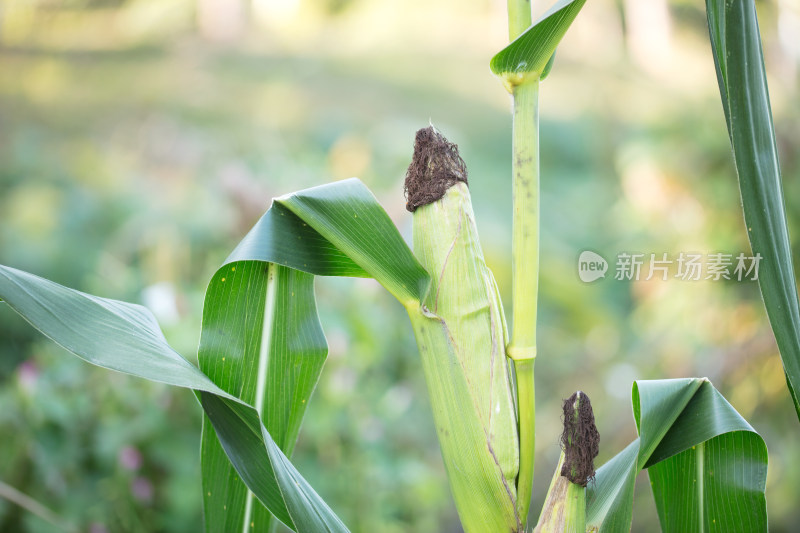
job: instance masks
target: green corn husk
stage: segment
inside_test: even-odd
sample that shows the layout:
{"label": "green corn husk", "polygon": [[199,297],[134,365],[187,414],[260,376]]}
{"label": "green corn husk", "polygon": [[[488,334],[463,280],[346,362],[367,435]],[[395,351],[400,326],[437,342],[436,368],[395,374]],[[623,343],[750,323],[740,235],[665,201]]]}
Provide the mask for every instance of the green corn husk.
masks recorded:
{"label": "green corn husk", "polygon": [[567,477],[560,475],[564,462],[564,454],[563,451],[551,482],[541,514],[533,533],[586,533],[586,488],[570,481]]}
{"label": "green corn husk", "polygon": [[406,183],[410,210],[413,210],[414,253],[432,277],[432,284],[421,309],[409,309],[421,356],[442,453],[451,489],[464,530],[468,533],[517,532],[524,526],[516,510],[516,479],[519,468],[519,447],[514,396],[505,349],[507,330],[496,283],[484,260],[477,234],[464,165],[455,148],[431,127],[417,133],[414,162],[410,168]]}

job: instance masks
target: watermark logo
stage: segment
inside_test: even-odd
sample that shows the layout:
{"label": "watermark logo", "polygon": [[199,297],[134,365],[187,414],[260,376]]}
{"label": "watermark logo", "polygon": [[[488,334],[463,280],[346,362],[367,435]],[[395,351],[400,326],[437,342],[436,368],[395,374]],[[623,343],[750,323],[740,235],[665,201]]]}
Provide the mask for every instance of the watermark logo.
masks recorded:
{"label": "watermark logo", "polygon": [[[665,253],[639,253],[619,252],[615,258],[613,278],[618,281],[648,281],[655,278],[664,281],[672,279],[684,281],[698,281],[702,280],[717,281],[724,280],[747,281],[757,281],[762,256],[758,253],[753,256],[748,256],[743,253],[737,255],[719,252],[706,254],[681,252],[675,256]],[[589,283],[605,277],[609,265],[604,258],[593,251],[586,250],[580,253],[578,264],[578,273],[582,282]]]}
{"label": "watermark logo", "polygon": [[608,263],[603,257],[593,251],[585,250],[580,255],[578,259],[578,273],[581,280],[586,283],[590,283],[604,277],[608,269]]}

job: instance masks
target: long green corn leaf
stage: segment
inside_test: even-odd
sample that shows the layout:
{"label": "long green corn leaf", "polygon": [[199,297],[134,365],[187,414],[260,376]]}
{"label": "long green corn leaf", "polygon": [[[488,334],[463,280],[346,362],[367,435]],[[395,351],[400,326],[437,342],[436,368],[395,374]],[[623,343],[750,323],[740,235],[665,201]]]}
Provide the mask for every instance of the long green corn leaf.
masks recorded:
{"label": "long green corn leaf", "polygon": [[[327,346],[318,320],[313,290],[313,275],[274,264],[257,261],[235,261],[224,266],[213,277],[206,293],[202,332],[198,356],[201,369],[221,388],[255,407],[270,435],[286,456],[291,456],[306,406],[321,371],[327,352]],[[201,452],[206,532],[227,531],[259,532],[269,530],[271,516],[263,506],[254,501],[229,461],[208,419],[204,418]]]}
{"label": "long green corn leaf", "polygon": [[[375,277],[403,302],[414,304],[428,285],[428,275],[419,265],[387,215],[369,191],[357,180],[347,180],[279,197],[212,278],[206,293],[199,357],[200,368],[229,393],[255,406],[272,438],[286,456],[291,455],[309,399],[318,380],[328,348],[317,317],[312,275]],[[269,512],[251,497],[223,446],[206,418],[204,425],[201,451],[206,532],[229,531],[256,532],[267,531],[271,524]]]}
{"label": "long green corn leaf", "polygon": [[800,310],[781,184],[780,170],[755,4],[752,0],[706,0],[708,22],[719,87],[738,176],[745,220],[753,253],[761,256],[758,280],[767,312],[782,358],[788,386],[800,419]]}
{"label": "long green corn leaf", "polygon": [[631,525],[635,479],[640,470],[647,468],[659,514],[662,530],[669,533],[706,532],[733,533],[767,532],[765,489],[767,468],[767,452],[765,442],[706,379],[692,378],[634,382],[632,403],[639,438],[598,470],[594,482],[589,484],[587,502],[587,530],[613,533],[630,531]]}
{"label": "long green corn leaf", "polygon": [[490,65],[492,72],[501,78],[508,87],[520,84],[530,78],[538,79],[546,76],[552,66],[552,58],[559,43],[587,0],[560,0],[549,9],[538,21],[492,58]]}
{"label": "long green corn leaf", "polygon": [[[312,533],[321,531],[342,532],[348,531],[331,510],[307,484],[274,442],[260,421],[255,409],[223,391],[203,373],[183,358],[169,346],[151,313],[141,306],[86,294],[19,270],[0,265],[0,293],[7,304],[47,337],[87,362],[106,368],[163,383],[194,389],[201,394],[206,411],[221,440],[227,442],[240,474],[246,481],[259,480],[248,486],[272,513],[295,530]],[[313,518],[307,515],[313,510]]]}

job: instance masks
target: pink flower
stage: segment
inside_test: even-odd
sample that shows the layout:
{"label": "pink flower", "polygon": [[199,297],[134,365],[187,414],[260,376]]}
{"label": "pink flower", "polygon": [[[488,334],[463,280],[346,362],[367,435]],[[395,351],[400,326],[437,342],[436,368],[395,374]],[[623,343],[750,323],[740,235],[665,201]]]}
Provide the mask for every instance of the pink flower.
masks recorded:
{"label": "pink flower", "polygon": [[131,484],[131,491],[135,499],[141,502],[150,503],[153,498],[154,489],[152,483],[147,479],[143,477],[136,477]]}
{"label": "pink flower", "polygon": [[130,446],[126,446],[121,449],[118,455],[118,463],[125,469],[131,471],[136,471],[142,466],[142,456],[137,448]]}

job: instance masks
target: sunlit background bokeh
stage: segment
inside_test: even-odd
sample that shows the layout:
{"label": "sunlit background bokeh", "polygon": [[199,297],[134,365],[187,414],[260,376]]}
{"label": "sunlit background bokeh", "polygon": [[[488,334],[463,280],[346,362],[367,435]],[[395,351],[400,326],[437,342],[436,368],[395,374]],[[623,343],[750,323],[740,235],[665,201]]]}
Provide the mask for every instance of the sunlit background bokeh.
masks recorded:
{"label": "sunlit background bokeh", "polygon": [[[145,304],[154,311],[174,347],[194,360],[206,281],[278,194],[357,175],[373,190],[407,238],[411,217],[404,210],[402,184],[416,129],[433,123],[459,146],[467,164],[484,249],[510,311],[510,101],[488,68],[489,58],[507,42],[505,3],[498,0],[3,0],[0,4],[0,262],[88,292]],[[795,531],[800,519],[800,433],[756,283],[729,281],[615,281],[613,260],[616,253],[749,252],[701,2],[680,0],[589,0],[561,46],[541,93],[542,213],[540,344],[537,366],[537,471],[532,514],[537,514],[559,452],[560,400],[580,388],[593,400],[601,436],[601,464],[636,437],[629,396],[632,380],[706,375],[765,438],[770,454],[767,494],[771,531]],[[200,409],[191,393],[90,367],[49,343],[7,308],[0,307],[0,481],[47,507],[61,524],[92,532],[196,532],[202,529],[199,459]],[[402,307],[371,280],[318,280],[316,292],[331,353],[301,432],[295,458],[299,469],[355,533],[460,532],[443,470],[415,345]],[[800,250],[800,1],[774,0],[758,3],[794,251]],[[54,532],[54,526],[0,497],[0,532]],[[589,285],[578,280],[576,258],[588,248],[612,261],[610,275]],[[638,483],[633,531],[659,531],[646,474]]]}

